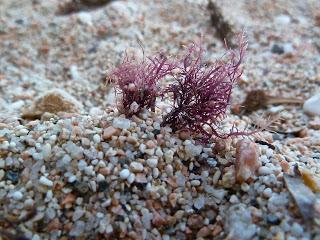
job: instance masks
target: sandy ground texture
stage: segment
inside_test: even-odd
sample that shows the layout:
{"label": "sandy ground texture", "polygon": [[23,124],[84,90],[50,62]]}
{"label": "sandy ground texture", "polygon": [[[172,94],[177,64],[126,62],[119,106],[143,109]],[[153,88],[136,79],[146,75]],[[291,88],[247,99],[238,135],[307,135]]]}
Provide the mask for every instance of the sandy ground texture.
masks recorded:
{"label": "sandy ground texture", "polygon": [[267,0],[218,0],[214,2],[221,8],[221,18],[230,24],[232,31],[246,33],[248,44],[243,76],[233,92],[232,105],[241,104],[250,90],[261,89],[270,96],[304,101],[315,95],[315,100],[304,111],[301,104],[270,104],[250,114],[240,115],[236,108],[222,124],[227,130],[235,122],[240,129],[264,114],[280,117],[274,130],[263,132],[240,142],[241,138],[202,144],[185,133],[175,133],[168,127],[161,127],[163,104],[159,99],[155,112],[144,111],[139,115],[127,119],[116,110],[111,86],[105,82],[106,72],[120,63],[125,50],[142,55],[141,45],[146,55],[162,50],[172,57],[181,52],[185,46],[203,36],[203,43],[209,62],[223,55],[225,50],[223,41],[219,38],[219,28],[211,22],[207,0],[179,0],[77,1],[37,0],[0,0],[0,239],[250,239],[320,239],[320,118],[319,114],[320,88],[320,2],[316,0],[271,1]]}

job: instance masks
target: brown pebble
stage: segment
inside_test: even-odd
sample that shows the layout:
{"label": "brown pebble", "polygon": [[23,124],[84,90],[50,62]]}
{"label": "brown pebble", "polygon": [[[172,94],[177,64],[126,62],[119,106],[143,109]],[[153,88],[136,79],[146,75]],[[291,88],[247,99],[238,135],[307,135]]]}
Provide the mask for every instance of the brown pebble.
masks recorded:
{"label": "brown pebble", "polygon": [[60,222],[58,218],[54,218],[47,226],[47,231],[50,232],[61,229],[62,228],[62,224]]}
{"label": "brown pebble", "polygon": [[282,160],[281,162],[280,160],[280,165],[283,171],[283,172],[288,173],[289,173],[290,167],[290,166],[286,160]]}
{"label": "brown pebble", "polygon": [[261,165],[259,161],[258,151],[256,143],[253,142],[247,139],[243,139],[243,140],[238,141],[236,145],[236,161],[235,165],[236,169],[236,177],[239,182],[241,182],[246,181],[250,179],[254,176],[256,171]]}
{"label": "brown pebble", "polygon": [[188,218],[188,219],[187,223],[190,228],[194,229],[198,229],[202,227],[203,225],[203,217],[200,215],[194,214],[192,215]]}
{"label": "brown pebble", "polygon": [[309,122],[309,127],[312,129],[316,130],[320,130],[320,119],[315,120]]}
{"label": "brown pebble", "polygon": [[76,198],[76,196],[74,194],[70,193],[68,194],[67,194],[65,198],[63,200],[60,205],[62,206],[60,207],[64,207],[66,205],[73,204],[75,202]]}
{"label": "brown pebble", "polygon": [[206,226],[204,227],[203,227],[199,230],[197,234],[197,238],[202,238],[207,237],[210,233],[210,229]]}
{"label": "brown pebble", "polygon": [[127,140],[127,142],[133,145],[136,145],[138,143],[137,139],[131,136],[128,136],[126,140]]}
{"label": "brown pebble", "polygon": [[158,212],[154,211],[156,212],[153,212],[153,216],[152,223],[155,227],[160,227],[164,225],[166,225],[167,222],[165,218],[161,216]]}
{"label": "brown pebble", "polygon": [[224,155],[226,151],[226,144],[225,140],[221,139],[222,140],[217,140],[215,143],[214,147],[213,148],[213,153],[221,155]]}
{"label": "brown pebble", "polygon": [[63,225],[63,227],[64,231],[68,232],[72,229],[73,225],[72,222],[69,222]]}
{"label": "brown pebble", "polygon": [[99,169],[99,173],[105,176],[112,174],[111,173],[111,169],[107,167],[103,168],[101,168]]}
{"label": "brown pebble", "polygon": [[147,148],[152,149],[156,147],[156,145],[152,140],[148,140],[146,143]]}
{"label": "brown pebble", "polygon": [[305,128],[302,129],[297,132],[297,137],[302,138],[304,138],[308,136],[308,130]]}
{"label": "brown pebble", "polygon": [[177,188],[178,185],[177,184],[175,178],[171,177],[167,179],[167,183],[173,188]]}
{"label": "brown pebble", "polygon": [[168,225],[172,226],[175,225],[177,220],[176,217],[172,216],[167,216],[167,219],[166,220]]}
{"label": "brown pebble", "polygon": [[216,225],[213,229],[212,231],[212,235],[215,236],[216,236],[222,231],[222,227],[220,225]]}
{"label": "brown pebble", "polygon": [[114,126],[110,126],[106,128],[103,132],[103,139],[107,140],[111,138],[113,136],[118,136],[120,134],[120,130],[116,128],[112,127]]}
{"label": "brown pebble", "polygon": [[169,199],[168,199],[171,206],[171,207],[175,207],[177,202],[178,196],[176,193],[172,193],[169,195]]}
{"label": "brown pebble", "polygon": [[180,132],[179,130],[179,138],[182,140],[186,140],[190,138],[190,131],[185,130],[181,130]]}

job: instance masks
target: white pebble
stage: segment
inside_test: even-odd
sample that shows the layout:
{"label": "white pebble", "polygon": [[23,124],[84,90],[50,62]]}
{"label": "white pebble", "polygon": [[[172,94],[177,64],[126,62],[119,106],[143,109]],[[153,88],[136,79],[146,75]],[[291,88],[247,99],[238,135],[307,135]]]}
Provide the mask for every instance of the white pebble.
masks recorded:
{"label": "white pebble", "polygon": [[319,108],[320,102],[320,93],[319,93],[306,100],[303,106],[303,110],[307,113],[313,115],[320,115],[320,106]]}
{"label": "white pebble", "polygon": [[269,158],[273,157],[274,154],[272,149],[269,148],[266,150],[266,154],[268,158]]}
{"label": "white pebble", "polygon": [[47,178],[43,176],[41,176],[39,182],[44,185],[51,187],[53,186],[53,182]]}
{"label": "white pebble", "polygon": [[105,180],[105,178],[102,174],[98,174],[96,180],[97,178],[97,182],[100,182]]}
{"label": "white pebble", "polygon": [[239,202],[239,200],[237,196],[236,195],[232,195],[229,200],[230,202],[230,203],[234,204]]}
{"label": "white pebble", "polygon": [[14,142],[10,142],[9,146],[11,147],[9,148],[15,148],[16,147],[16,143]]}
{"label": "white pebble", "polygon": [[245,192],[248,192],[250,188],[250,186],[246,183],[245,182],[241,184],[241,190]]}
{"label": "white pebble", "polygon": [[42,153],[43,159],[48,159],[50,157],[51,153],[51,145],[48,143],[46,143],[42,148]]}
{"label": "white pebble", "polygon": [[135,174],[131,173],[127,179],[127,181],[130,185],[131,184],[135,181]]}
{"label": "white pebble", "polygon": [[146,145],[142,143],[141,143],[139,147],[139,150],[143,153],[145,153],[146,147]]}
{"label": "white pebble", "polygon": [[154,122],[153,125],[154,129],[160,130],[161,128],[160,123],[158,122]]}
{"label": "white pebble", "polygon": [[78,14],[78,18],[81,23],[86,24],[90,26],[92,25],[92,17],[90,13],[86,12],[79,12]]}
{"label": "white pebble", "polygon": [[75,182],[77,179],[78,178],[74,175],[72,175],[68,178],[68,182],[71,183]]}
{"label": "white pebble", "polygon": [[204,148],[200,145],[188,144],[185,147],[185,152],[188,156],[192,157],[199,156],[201,153],[203,149]]}
{"label": "white pebble", "polygon": [[174,152],[172,150],[169,150],[165,151],[164,155],[165,161],[169,163],[173,161]]}
{"label": "white pebble", "polygon": [[84,146],[90,146],[90,140],[87,138],[82,138],[81,141],[81,145]]}
{"label": "white pebble", "polygon": [[198,180],[192,180],[191,183],[192,186],[200,186],[201,182]]}
{"label": "white pebble", "polygon": [[19,191],[17,191],[12,194],[12,198],[16,200],[21,200],[23,198],[23,194]]}
{"label": "white pebble", "polygon": [[72,218],[73,222],[74,222],[80,219],[85,213],[85,211],[81,209],[76,209],[73,214]]}
{"label": "white pebble", "polygon": [[97,134],[96,133],[93,137],[93,141],[96,143],[100,143],[101,139],[99,135]]}
{"label": "white pebble", "polygon": [[274,171],[271,171],[273,170],[265,166],[263,166],[259,168],[258,172],[260,176],[267,175],[273,174],[271,173]]}
{"label": "white pebble", "polygon": [[270,188],[266,188],[265,190],[264,188],[263,195],[264,197],[269,198],[272,196],[272,190]]}
{"label": "white pebble", "polygon": [[121,179],[127,179],[129,177],[130,173],[131,172],[127,169],[122,169],[124,170],[121,170],[119,174]]}
{"label": "white pebble", "polygon": [[160,147],[158,147],[155,152],[156,156],[161,157],[163,156],[163,153]]}
{"label": "white pebble", "polygon": [[142,172],[143,170],[143,165],[141,163],[137,162],[132,162],[130,165],[130,166],[134,172]]}
{"label": "white pebble", "polygon": [[151,156],[154,155],[155,150],[153,148],[151,149],[147,149],[146,148],[145,153]]}
{"label": "white pebble", "polygon": [[30,207],[34,205],[34,200],[32,199],[27,199],[24,201],[24,205],[28,207]]}
{"label": "white pebble", "polygon": [[38,236],[40,235],[35,234],[35,236],[34,234],[31,240],[40,240],[42,239]]}
{"label": "white pebble", "polygon": [[159,174],[160,173],[158,168],[154,168],[153,171],[153,178],[158,178]]}
{"label": "white pebble", "polygon": [[194,202],[194,207],[199,210],[200,209],[204,207],[205,205],[206,200],[203,194],[201,194]]}
{"label": "white pebble", "polygon": [[290,16],[286,15],[279,15],[275,17],[275,21],[279,26],[283,26],[288,24],[292,21],[291,20]]}
{"label": "white pebble", "polygon": [[84,170],[87,175],[91,176],[95,175],[94,167],[92,165],[90,166],[85,167],[85,169]]}
{"label": "white pebble", "polygon": [[131,121],[129,119],[121,118],[115,118],[113,121],[113,127],[123,129],[129,129],[131,124]]}
{"label": "white pebble", "polygon": [[158,161],[158,159],[156,158],[149,158],[147,161],[148,166],[152,168],[153,168],[157,167]]}
{"label": "white pebble", "polygon": [[297,237],[302,236],[302,235],[304,231],[301,225],[297,223],[293,223],[292,227],[291,228],[292,233]]}

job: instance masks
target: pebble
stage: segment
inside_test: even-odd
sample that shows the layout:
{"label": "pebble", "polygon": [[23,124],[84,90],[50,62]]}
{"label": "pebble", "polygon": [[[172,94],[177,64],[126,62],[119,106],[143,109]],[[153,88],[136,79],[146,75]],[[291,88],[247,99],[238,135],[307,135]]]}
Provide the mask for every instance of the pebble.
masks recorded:
{"label": "pebble", "polygon": [[150,156],[153,156],[155,151],[155,149],[146,149],[144,152]]}
{"label": "pebble", "polygon": [[85,211],[81,209],[76,209],[73,214],[72,219],[74,222],[80,219],[85,213]]}
{"label": "pebble", "polygon": [[83,182],[83,181],[81,182],[76,182],[74,186],[74,190],[81,196],[85,196],[85,194],[89,191],[89,187],[87,182]]}
{"label": "pebble", "polygon": [[97,182],[100,182],[105,180],[105,178],[102,174],[98,174],[96,180],[97,178]]}
{"label": "pebble", "polygon": [[125,130],[130,128],[131,124],[131,121],[129,119],[121,118],[114,118],[112,125],[115,128],[125,129]]}
{"label": "pebble", "polygon": [[258,171],[258,173],[260,176],[269,175],[273,173],[272,169],[269,168],[265,166],[261,166]]}
{"label": "pebble", "polygon": [[234,204],[239,203],[239,200],[237,196],[236,195],[232,195],[229,200],[230,202],[230,203]]}
{"label": "pebble", "polygon": [[284,49],[281,45],[277,44],[273,44],[272,49],[271,47],[271,52],[277,54],[283,54],[284,53]]}
{"label": "pebble", "polygon": [[201,182],[198,180],[192,180],[191,183],[192,186],[200,186]]}
{"label": "pebble", "polygon": [[45,185],[49,187],[52,187],[53,186],[53,182],[47,178],[43,176],[41,176],[39,181],[41,185],[42,184]]}
{"label": "pebble", "polygon": [[111,138],[112,136],[117,135],[118,131],[118,129],[114,128],[116,127],[110,126],[106,128],[103,132],[103,138],[107,140]]}
{"label": "pebble", "polygon": [[156,156],[161,157],[163,156],[163,150],[162,152],[161,148],[158,147],[155,152]]}
{"label": "pebble", "polygon": [[172,150],[168,150],[164,152],[164,156],[165,160],[167,163],[171,163],[173,160],[174,152]]}
{"label": "pebble", "polygon": [[12,193],[12,198],[18,201],[19,199],[20,201],[23,197],[23,194],[19,191],[14,191],[16,192]]}
{"label": "pebble", "polygon": [[0,169],[3,169],[5,166],[5,161],[2,159],[0,159]]}
{"label": "pebble", "polygon": [[74,182],[78,179],[77,178],[75,175],[71,175],[70,177],[69,175],[68,181],[69,183],[73,183]]}
{"label": "pebble", "polygon": [[294,222],[291,228],[292,234],[297,237],[303,236],[302,235],[304,231],[301,225],[295,222],[295,224]]}
{"label": "pebble", "polygon": [[233,166],[225,168],[225,173],[223,174],[221,182],[224,187],[227,188],[231,188],[236,183],[235,170]]}
{"label": "pebble", "polygon": [[203,208],[205,206],[206,198],[205,199],[204,195],[200,195],[194,202],[194,207],[199,210]]}
{"label": "pebble", "polygon": [[135,181],[135,174],[132,173],[128,176],[127,181],[130,185],[131,184]]}
{"label": "pebble", "polygon": [[147,161],[148,166],[152,168],[156,168],[158,163],[158,159],[156,158],[149,158]]}
{"label": "pebble", "polygon": [[279,15],[275,17],[275,22],[280,26],[286,25],[290,23],[291,21],[291,17],[287,15]]}
{"label": "pebble", "polygon": [[18,183],[20,176],[21,175],[17,172],[11,170],[7,170],[9,171],[6,171],[6,175],[5,176],[6,180],[8,180],[12,182],[14,184]]}
{"label": "pebble", "polygon": [[42,147],[42,153],[43,159],[47,160],[47,158],[48,160],[51,154],[51,145],[48,143],[46,144]]}
{"label": "pebble", "polygon": [[2,181],[5,175],[5,171],[2,169],[0,169],[0,181]]}
{"label": "pebble", "polygon": [[192,157],[199,156],[201,153],[203,149],[204,148],[200,145],[188,144],[185,147],[185,152],[187,156]]}
{"label": "pebble", "polygon": [[141,163],[137,162],[133,162],[130,164],[130,168],[131,168],[133,172],[142,172],[143,170],[143,165]]}
{"label": "pebble", "polygon": [[281,223],[281,219],[279,218],[275,215],[272,215],[268,214],[266,219],[269,224],[275,225],[279,225]]}
{"label": "pebble", "polygon": [[101,139],[99,135],[97,134],[96,133],[93,137],[93,141],[96,143],[100,143]]}
{"label": "pebble", "polygon": [[320,93],[317,93],[317,94],[313,96],[304,102],[303,109],[307,114],[320,116]]}
{"label": "pebble", "polygon": [[92,17],[90,13],[86,12],[79,12],[78,14],[78,18],[81,23],[86,24],[91,26],[92,24]]}
{"label": "pebble", "polygon": [[245,139],[238,141],[236,145],[236,165],[235,163],[237,180],[240,182],[246,181],[253,177],[254,176],[256,171],[260,166],[261,165],[259,161],[258,151],[256,143],[253,142],[248,139]]}
{"label": "pebble", "polygon": [[128,169],[125,169],[121,170],[119,174],[121,179],[125,179],[124,180],[128,178],[130,174],[130,171]]}
{"label": "pebble", "polygon": [[270,198],[272,195],[272,190],[269,188],[265,188],[263,192],[263,196],[267,198]]}
{"label": "pebble", "polygon": [[315,119],[317,120],[310,121],[309,124],[310,128],[317,130],[320,130],[320,119]]}
{"label": "pebble", "polygon": [[250,188],[250,186],[246,183],[245,182],[241,184],[241,190],[245,192],[248,192]]}

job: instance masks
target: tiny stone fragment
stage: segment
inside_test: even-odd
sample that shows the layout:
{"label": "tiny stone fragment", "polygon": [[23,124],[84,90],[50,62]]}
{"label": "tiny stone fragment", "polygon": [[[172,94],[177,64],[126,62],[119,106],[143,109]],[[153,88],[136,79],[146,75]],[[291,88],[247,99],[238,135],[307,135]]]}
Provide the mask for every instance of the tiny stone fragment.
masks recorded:
{"label": "tiny stone fragment", "polygon": [[259,161],[258,154],[257,145],[253,142],[247,139],[239,140],[236,146],[236,176],[238,181],[241,182],[246,181],[254,176],[256,171],[260,166],[261,165]]}

